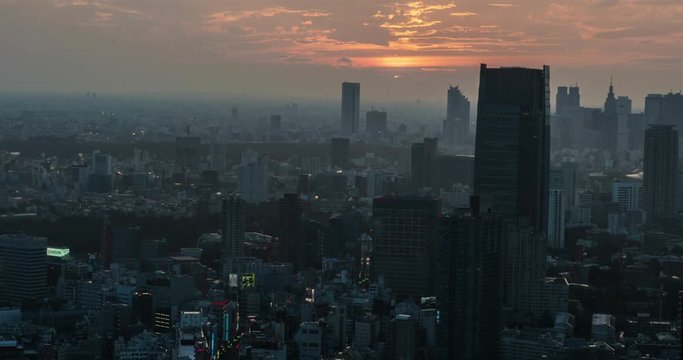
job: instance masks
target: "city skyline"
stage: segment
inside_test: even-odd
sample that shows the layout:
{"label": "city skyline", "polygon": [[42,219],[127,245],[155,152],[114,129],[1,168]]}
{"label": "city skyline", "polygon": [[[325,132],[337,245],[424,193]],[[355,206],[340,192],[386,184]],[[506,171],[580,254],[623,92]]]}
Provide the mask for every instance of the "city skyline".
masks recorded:
{"label": "city skyline", "polygon": [[[552,87],[579,83],[587,105],[597,105],[611,73],[618,93],[636,99],[635,108],[641,108],[645,94],[669,92],[680,82],[680,21],[683,6],[673,1],[608,1],[584,0],[567,5],[528,0],[502,3],[423,1],[400,3],[380,2],[344,4],[306,1],[290,4],[272,0],[233,4],[203,1],[160,6],[156,2],[68,0],[48,1],[0,1],[0,31],[17,35],[3,39],[4,55],[0,62],[7,74],[0,82],[0,91],[41,91],[166,92],[222,94],[262,94],[273,96],[334,98],[338,92],[338,82],[362,80],[368,99],[439,100],[441,89],[451,84],[460,84],[466,94],[475,94],[478,63],[537,67],[546,63],[554,67]],[[40,24],[24,21],[32,17],[42,18]],[[289,81],[297,81],[296,90],[286,85]],[[659,19],[654,27],[651,18]]]}

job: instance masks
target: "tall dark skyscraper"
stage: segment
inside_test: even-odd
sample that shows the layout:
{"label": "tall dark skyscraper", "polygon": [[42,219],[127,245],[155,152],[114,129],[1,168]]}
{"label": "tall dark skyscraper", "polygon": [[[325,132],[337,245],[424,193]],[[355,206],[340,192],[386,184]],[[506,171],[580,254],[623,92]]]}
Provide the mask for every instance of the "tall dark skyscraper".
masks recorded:
{"label": "tall dark skyscraper", "polygon": [[676,181],[678,162],[678,134],[673,125],[652,125],[645,132],[643,184],[645,195],[645,209],[649,220],[660,217],[674,215],[676,211]]}
{"label": "tall dark skyscraper", "polygon": [[237,195],[229,195],[223,199],[221,219],[222,224],[221,245],[221,260],[222,274],[225,278],[231,274],[235,274],[240,272],[240,262],[244,254],[245,213],[245,202]]}
{"label": "tall dark skyscraper", "polygon": [[459,145],[466,141],[469,135],[470,117],[470,103],[468,99],[457,86],[455,87],[450,86],[448,90],[447,103],[447,116],[443,123],[443,131],[444,139],[447,145]]}
{"label": "tall dark skyscraper", "polygon": [[387,112],[383,111],[372,110],[367,112],[366,113],[366,132],[372,136],[376,136],[386,132],[387,128]]}
{"label": "tall dark skyscraper", "polygon": [[372,242],[371,275],[373,279],[384,276],[386,286],[392,289],[399,298],[410,297],[414,299],[433,293],[434,260],[434,254],[440,207],[439,201],[434,199],[411,197],[378,197],[373,200],[373,223],[374,233]]}
{"label": "tall dark skyscraper", "polygon": [[547,225],[549,159],[549,66],[539,69],[515,68],[489,68],[483,63],[481,67],[475,155],[474,193],[481,197],[482,210],[489,208],[494,212],[509,218],[527,218],[530,224],[537,230],[545,233]]}
{"label": "tall dark skyscraper", "polygon": [[300,257],[304,255],[303,250],[300,245],[303,241],[302,234],[303,203],[298,194],[291,193],[287,193],[279,201],[279,236],[278,249],[280,261],[292,263],[295,267],[295,270],[300,270],[297,266],[303,262]]}
{"label": "tall dark skyscraper", "polygon": [[357,133],[359,131],[360,109],[360,83],[355,83],[344,82],[342,85],[341,121],[341,131],[342,135],[349,135]]}
{"label": "tall dark skyscraper", "polygon": [[444,217],[440,222],[436,259],[437,268],[435,276],[437,301],[441,317],[438,330],[437,343],[445,351],[440,358],[457,359],[495,359],[498,355],[501,325],[501,280],[504,227],[499,215],[488,214],[481,216],[473,209],[472,213]]}
{"label": "tall dark skyscraper", "polygon": [[679,93],[669,93],[667,94],[648,94],[645,100],[645,109],[644,114],[647,125],[661,124],[662,125],[673,125],[677,128],[683,127],[683,94]]}
{"label": "tall dark skyscraper", "polygon": [[609,91],[604,104],[603,117],[600,128],[604,146],[605,149],[615,153],[617,152],[618,144],[618,136],[619,128],[618,123],[617,100],[614,93],[614,89],[612,81],[610,81]]}
{"label": "tall dark skyscraper", "polygon": [[436,138],[425,138],[422,143],[413,143],[411,147],[411,177],[415,188],[430,187],[436,186],[438,181],[437,160],[438,143]]}

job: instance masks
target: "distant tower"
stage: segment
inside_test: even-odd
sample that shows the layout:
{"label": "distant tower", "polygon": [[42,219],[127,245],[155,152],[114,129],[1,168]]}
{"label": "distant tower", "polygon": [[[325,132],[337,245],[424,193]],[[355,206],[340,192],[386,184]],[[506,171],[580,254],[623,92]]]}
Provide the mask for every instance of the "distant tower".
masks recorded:
{"label": "distant tower", "polygon": [[437,186],[437,160],[438,140],[435,138],[424,138],[423,143],[413,143],[411,147],[411,176],[414,188],[417,189],[424,187],[432,187]]}
{"label": "distant tower", "polygon": [[470,122],[470,103],[467,97],[461,91],[458,86],[454,87],[450,86],[447,95],[447,114],[446,119],[443,124],[443,132],[446,144],[449,145],[460,145],[468,139]]}
{"label": "distant tower", "polygon": [[38,238],[25,235],[0,235],[0,283],[0,302],[8,303],[14,306],[20,306],[24,300],[40,300],[47,295],[47,240],[43,238]]}
{"label": "distant tower", "polygon": [[673,125],[653,125],[645,131],[645,137],[643,183],[645,194],[645,208],[648,219],[654,219],[665,216],[670,216],[676,214],[676,181],[678,161],[678,134]]}
{"label": "distant tower", "polygon": [[369,135],[374,136],[378,136],[385,132],[387,128],[387,112],[383,111],[373,110],[366,112],[366,131]]}
{"label": "distant tower", "polygon": [[344,82],[342,85],[341,121],[341,131],[342,135],[349,135],[358,133],[359,129],[360,111],[360,83],[355,83]]}
{"label": "distant tower", "polygon": [[559,86],[557,90],[556,101],[556,115],[565,116],[570,115],[576,111],[580,108],[580,94],[578,85],[569,87],[565,86]]}
{"label": "distant tower", "polygon": [[243,158],[241,165],[237,169],[238,184],[237,185],[238,192],[247,203],[258,203],[266,201],[268,197],[268,176],[267,159],[262,155],[252,159]]}
{"label": "distant tower", "polygon": [[612,79],[610,79],[610,84],[608,94],[604,104],[603,117],[601,129],[603,142],[606,149],[614,153],[616,153],[618,149],[618,134],[619,128],[618,124],[617,101],[614,93],[614,89]]}
{"label": "distant tower", "polygon": [[245,212],[244,205],[244,201],[237,195],[229,195],[223,199],[221,219],[222,224],[221,245],[221,264],[223,277],[226,278],[231,274],[236,274],[241,271],[240,262],[244,255]]}

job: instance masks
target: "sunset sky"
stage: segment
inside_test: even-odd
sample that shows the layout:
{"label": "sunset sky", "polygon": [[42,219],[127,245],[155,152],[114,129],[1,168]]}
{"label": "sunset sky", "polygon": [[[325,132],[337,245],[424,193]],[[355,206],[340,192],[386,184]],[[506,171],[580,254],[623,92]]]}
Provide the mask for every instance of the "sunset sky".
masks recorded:
{"label": "sunset sky", "polygon": [[602,101],[612,74],[618,95],[631,95],[638,107],[647,92],[678,91],[683,85],[683,0],[575,0],[559,2],[528,0],[494,3],[479,0],[449,1],[268,0],[231,1],[205,0],[0,0],[0,91],[154,91],[240,94],[288,97],[338,97],[341,81],[362,81],[362,98],[379,101],[444,98],[447,84],[461,84],[470,97],[476,97],[478,64],[483,62],[495,66],[551,66],[552,85],[580,83],[586,104],[597,105]]}

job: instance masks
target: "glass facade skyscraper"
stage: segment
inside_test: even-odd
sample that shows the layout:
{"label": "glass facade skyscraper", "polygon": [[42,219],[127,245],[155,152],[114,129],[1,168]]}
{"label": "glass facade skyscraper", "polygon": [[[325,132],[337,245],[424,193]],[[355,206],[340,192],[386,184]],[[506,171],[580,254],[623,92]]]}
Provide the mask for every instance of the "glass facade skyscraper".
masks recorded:
{"label": "glass facade skyscraper", "polygon": [[477,129],[475,151],[475,193],[481,197],[482,209],[489,209],[508,218],[527,218],[530,224],[538,231],[545,233],[547,226],[549,159],[549,115],[550,111],[549,90],[549,66],[539,69],[515,68],[487,68],[486,64],[481,64]]}

